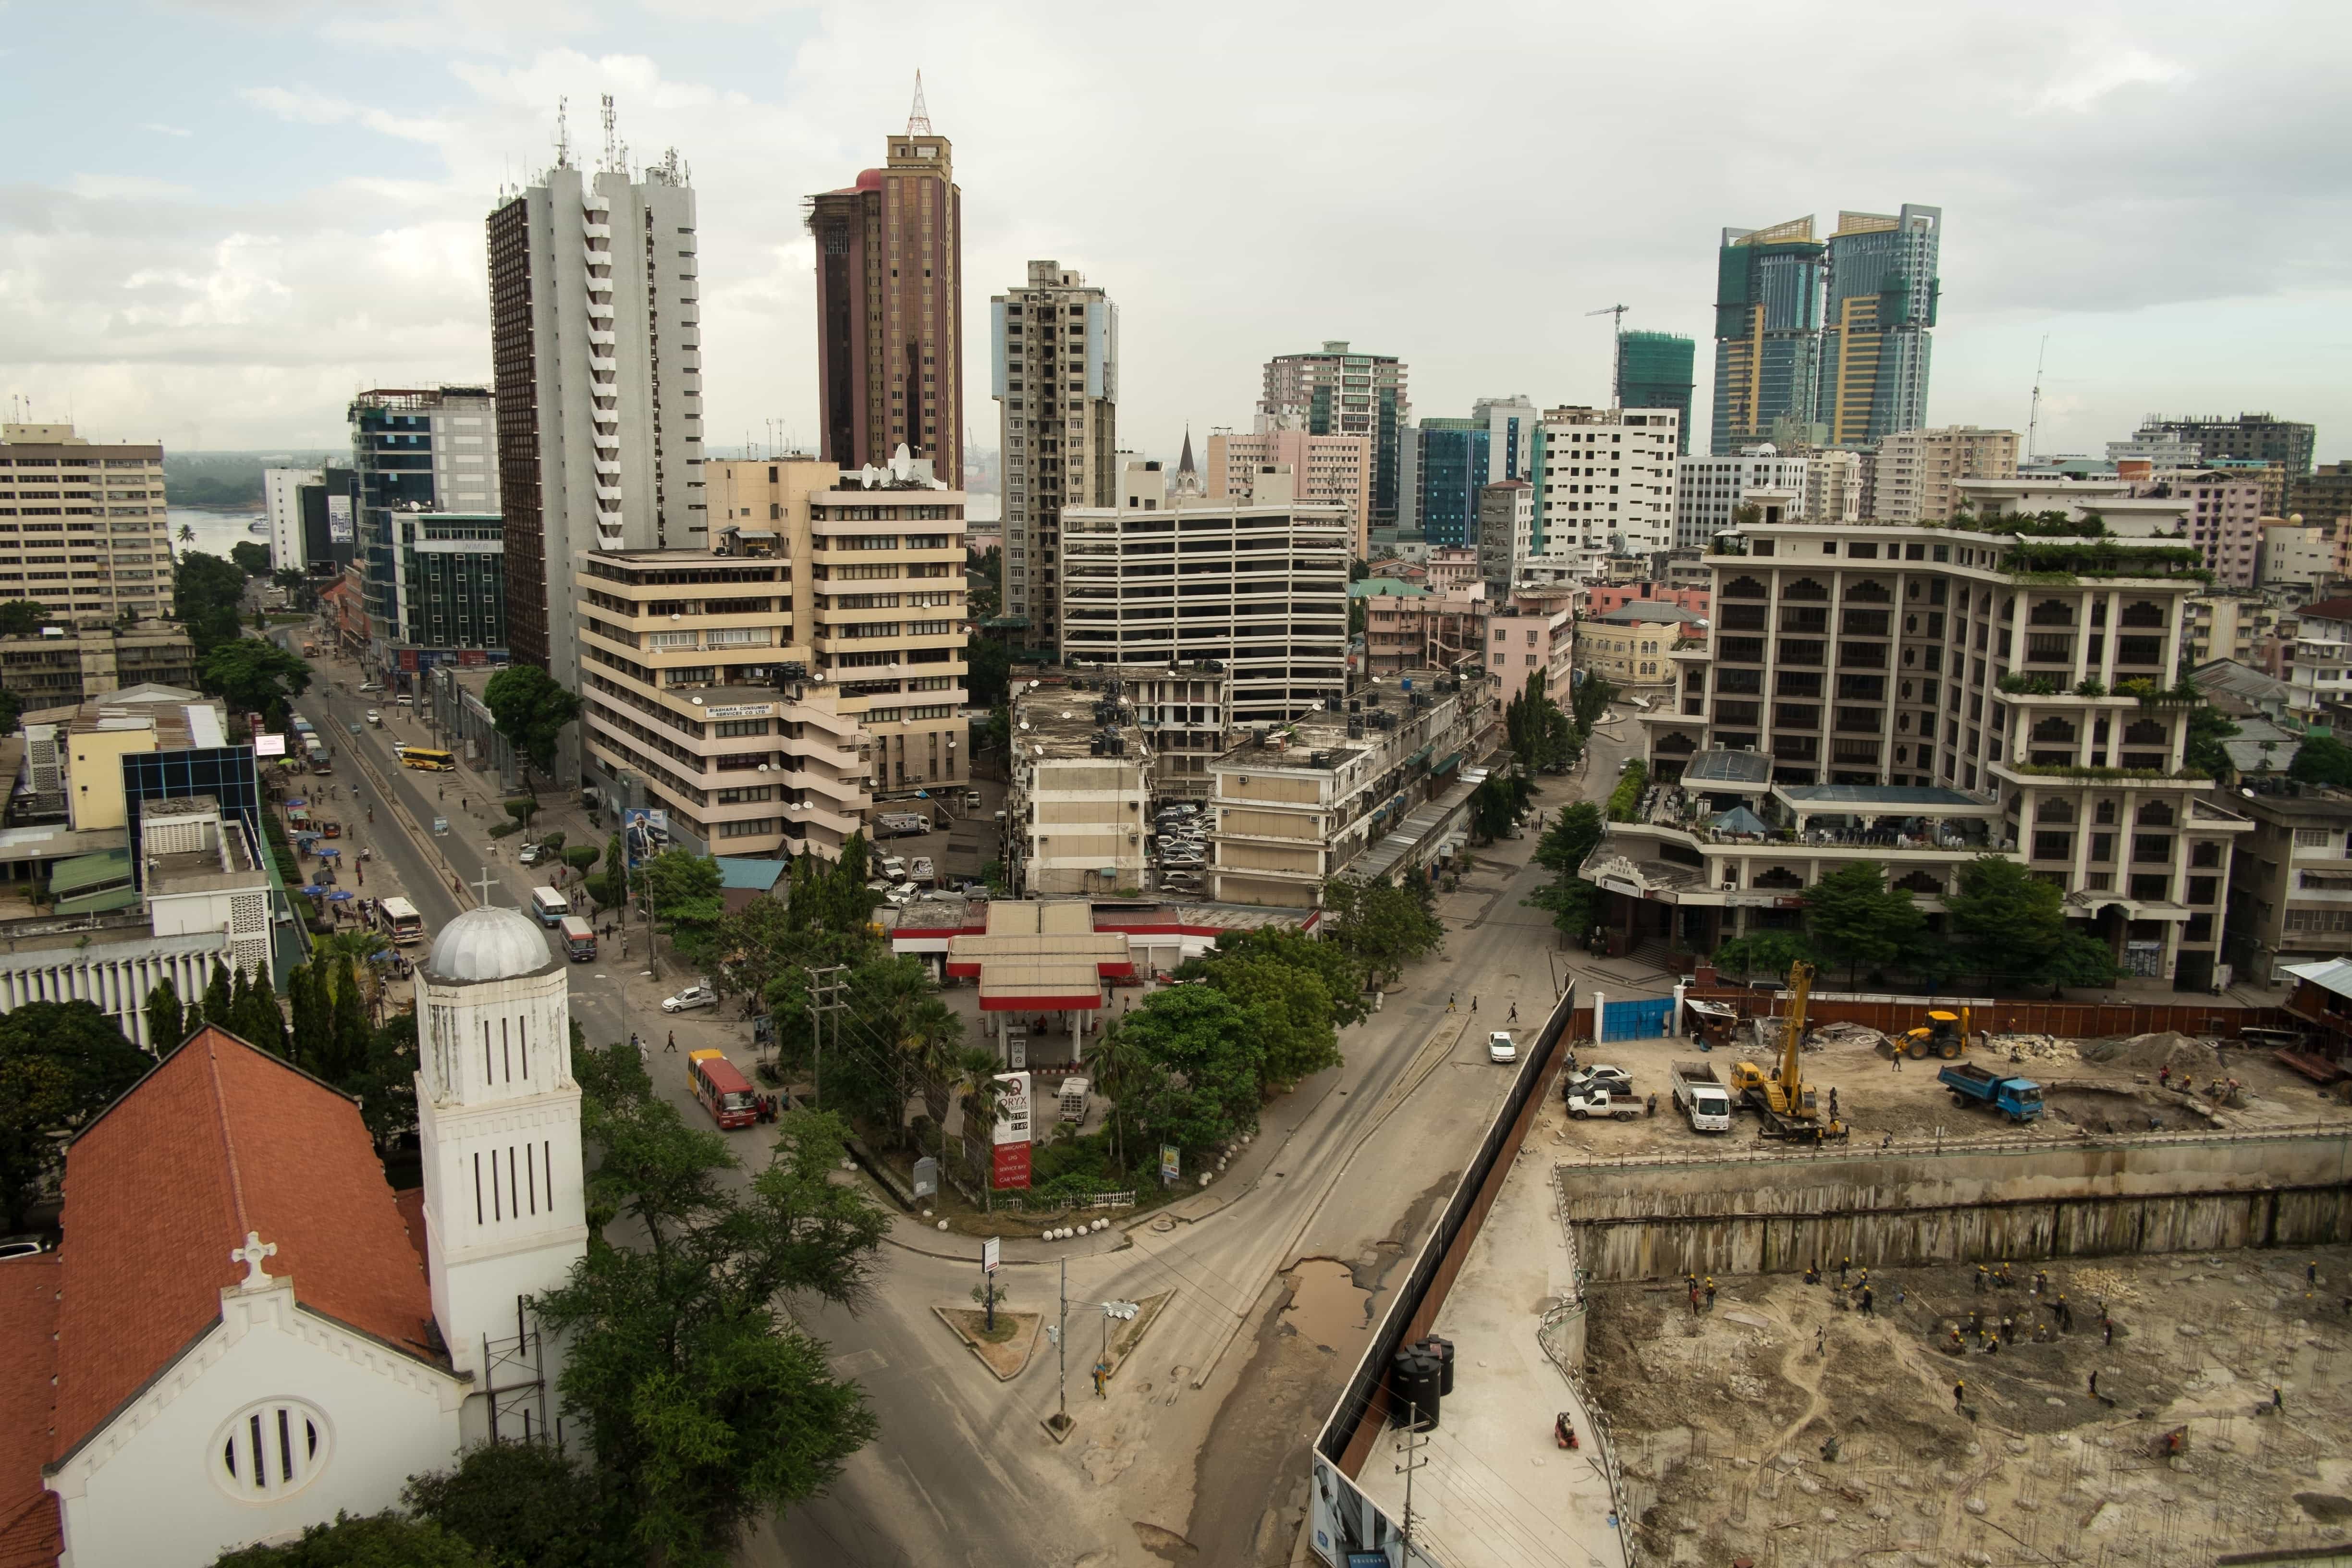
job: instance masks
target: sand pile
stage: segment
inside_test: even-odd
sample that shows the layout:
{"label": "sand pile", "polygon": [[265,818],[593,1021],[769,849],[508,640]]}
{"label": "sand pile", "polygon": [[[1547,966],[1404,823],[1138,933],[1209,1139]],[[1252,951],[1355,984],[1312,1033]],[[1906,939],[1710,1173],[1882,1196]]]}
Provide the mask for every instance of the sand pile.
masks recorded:
{"label": "sand pile", "polygon": [[2168,1067],[2172,1077],[2200,1080],[2219,1074],[2221,1057],[2213,1046],[2193,1037],[2168,1031],[2088,1043],[2080,1047],[2082,1058],[2151,1073]]}

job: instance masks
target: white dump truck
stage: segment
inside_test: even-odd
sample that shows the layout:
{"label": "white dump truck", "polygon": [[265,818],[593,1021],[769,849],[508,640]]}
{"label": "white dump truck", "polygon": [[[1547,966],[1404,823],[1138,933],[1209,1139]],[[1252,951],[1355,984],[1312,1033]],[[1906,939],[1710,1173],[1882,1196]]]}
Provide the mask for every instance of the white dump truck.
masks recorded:
{"label": "white dump truck", "polygon": [[1694,1131],[1704,1132],[1729,1131],[1732,1125],[1732,1105],[1728,1090],[1709,1064],[1692,1059],[1674,1062],[1671,1068],[1672,1089],[1675,1104],[1685,1116]]}

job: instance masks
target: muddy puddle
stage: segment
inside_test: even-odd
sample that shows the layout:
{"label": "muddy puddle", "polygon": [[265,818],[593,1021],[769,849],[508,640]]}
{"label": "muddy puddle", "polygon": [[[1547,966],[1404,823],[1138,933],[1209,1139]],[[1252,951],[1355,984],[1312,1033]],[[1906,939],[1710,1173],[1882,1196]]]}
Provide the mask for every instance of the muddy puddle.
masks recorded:
{"label": "muddy puddle", "polygon": [[1292,1298],[1282,1312],[1282,1323],[1303,1338],[1335,1353],[1350,1356],[1360,1353],[1370,1329],[1366,1318],[1371,1293],[1357,1287],[1348,1267],[1330,1259],[1315,1258],[1301,1261],[1290,1273]]}

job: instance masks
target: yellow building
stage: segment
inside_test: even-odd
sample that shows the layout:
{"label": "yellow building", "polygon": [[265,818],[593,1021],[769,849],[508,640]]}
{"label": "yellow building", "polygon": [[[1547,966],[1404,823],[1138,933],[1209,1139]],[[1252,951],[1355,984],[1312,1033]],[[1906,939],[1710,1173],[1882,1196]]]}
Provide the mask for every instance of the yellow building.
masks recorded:
{"label": "yellow building", "polygon": [[1629,689],[1671,683],[1675,673],[1669,657],[1679,640],[1705,637],[1706,618],[1668,604],[1639,601],[1577,624],[1575,665],[1621,687]]}

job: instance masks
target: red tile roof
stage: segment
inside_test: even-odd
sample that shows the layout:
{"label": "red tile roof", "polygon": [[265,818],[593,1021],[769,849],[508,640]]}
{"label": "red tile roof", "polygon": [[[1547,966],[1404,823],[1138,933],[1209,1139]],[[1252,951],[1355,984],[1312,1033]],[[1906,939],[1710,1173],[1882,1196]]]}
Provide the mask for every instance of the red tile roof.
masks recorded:
{"label": "red tile roof", "polygon": [[0,1263],[0,1568],[51,1568],[62,1546],[54,1495],[45,1490],[41,1468],[51,1454],[58,1293],[61,1272],[58,1255],[52,1253]]}
{"label": "red tile roof", "polygon": [[291,1278],[300,1304],[425,1360],[430,1299],[423,1269],[354,1102],[331,1088],[218,1028],[205,1026],[85,1129],[69,1146],[64,1185],[63,1298],[58,1309],[55,1456],[68,1455],[219,1319],[220,1292],[246,1273],[228,1255],[251,1230],[278,1248],[266,1270]]}

